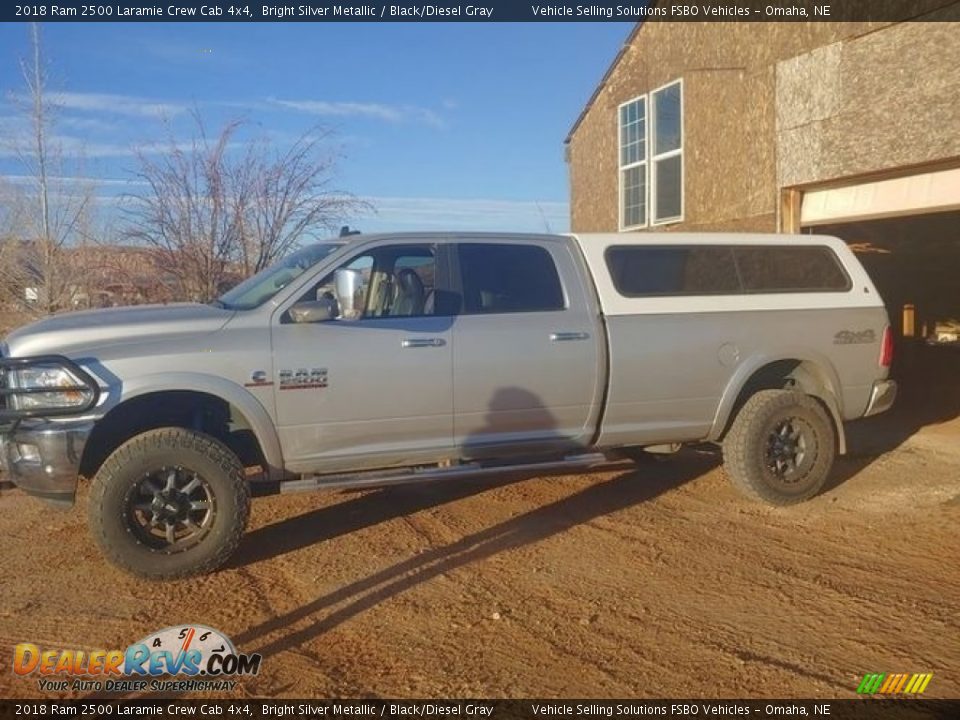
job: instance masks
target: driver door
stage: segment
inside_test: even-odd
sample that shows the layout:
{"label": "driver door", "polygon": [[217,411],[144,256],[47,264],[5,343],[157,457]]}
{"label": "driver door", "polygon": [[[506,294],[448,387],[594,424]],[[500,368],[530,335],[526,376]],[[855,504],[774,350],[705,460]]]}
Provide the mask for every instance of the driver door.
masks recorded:
{"label": "driver door", "polygon": [[[361,282],[355,297],[359,310],[325,322],[293,323],[287,305],[274,315],[272,332],[275,366],[275,394],[278,428],[287,466],[295,472],[335,472],[438,462],[452,455],[452,378],[451,317],[437,297],[445,297],[448,284],[445,246],[410,242],[384,244],[360,251],[342,266],[357,272]],[[332,273],[318,280],[297,302],[335,297],[336,284]]]}

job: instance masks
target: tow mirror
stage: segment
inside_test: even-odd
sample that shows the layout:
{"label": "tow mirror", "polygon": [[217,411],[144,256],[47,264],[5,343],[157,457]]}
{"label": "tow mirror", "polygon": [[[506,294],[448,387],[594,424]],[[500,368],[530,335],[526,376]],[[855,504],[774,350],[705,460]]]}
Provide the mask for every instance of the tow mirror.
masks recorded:
{"label": "tow mirror", "polygon": [[334,319],[339,315],[338,311],[337,302],[334,300],[324,298],[314,301],[304,301],[296,304],[290,308],[289,313],[291,320],[295,323],[315,323],[328,321]]}
{"label": "tow mirror", "polygon": [[358,318],[363,314],[364,282],[363,274],[360,270],[345,268],[335,270],[334,277],[335,290],[341,317],[346,320],[353,320]]}

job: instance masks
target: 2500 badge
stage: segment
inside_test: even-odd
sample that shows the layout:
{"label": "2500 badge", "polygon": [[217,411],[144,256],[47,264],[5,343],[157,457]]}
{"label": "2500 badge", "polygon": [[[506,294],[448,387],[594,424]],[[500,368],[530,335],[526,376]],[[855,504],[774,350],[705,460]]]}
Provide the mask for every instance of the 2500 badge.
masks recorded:
{"label": "2500 badge", "polygon": [[317,389],[326,388],[328,383],[326,368],[311,368],[313,369],[300,368],[295,371],[287,369],[282,369],[279,374],[280,383],[279,390],[306,389]]}

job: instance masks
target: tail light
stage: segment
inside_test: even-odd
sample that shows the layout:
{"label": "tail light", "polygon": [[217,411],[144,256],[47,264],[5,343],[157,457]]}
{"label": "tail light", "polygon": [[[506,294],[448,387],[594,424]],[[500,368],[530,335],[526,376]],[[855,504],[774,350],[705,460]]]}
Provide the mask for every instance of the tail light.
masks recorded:
{"label": "tail light", "polygon": [[884,330],[881,343],[881,347],[879,359],[879,366],[889,369],[892,363],[894,350],[893,336],[892,331],[890,326],[886,326]]}

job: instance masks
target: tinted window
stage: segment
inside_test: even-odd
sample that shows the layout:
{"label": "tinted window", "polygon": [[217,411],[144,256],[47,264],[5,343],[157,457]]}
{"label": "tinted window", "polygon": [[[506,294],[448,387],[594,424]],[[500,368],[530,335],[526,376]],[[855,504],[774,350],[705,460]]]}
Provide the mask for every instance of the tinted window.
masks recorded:
{"label": "tinted window", "polygon": [[463,313],[498,313],[560,310],[564,308],[564,298],[555,264],[547,251],[542,247],[527,245],[466,243],[458,245],[458,255],[462,280],[463,300]]}
{"label": "tinted window", "polygon": [[840,292],[850,290],[850,281],[835,255],[828,247],[819,246],[771,247],[759,246],[740,246],[733,249],[745,292]]}
{"label": "tinted window", "polygon": [[701,295],[791,292],[842,292],[850,289],[850,281],[835,255],[829,248],[821,246],[621,246],[609,248],[604,255],[615,287],[620,294],[629,297],[672,295]]}
{"label": "tinted window", "polygon": [[616,288],[620,294],[630,297],[665,295],[731,294],[740,292],[731,249],[727,247],[706,246],[702,247],[676,246],[621,246],[609,248],[605,254],[607,265]]}

